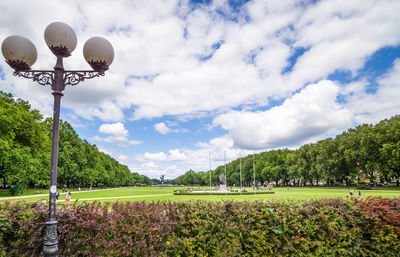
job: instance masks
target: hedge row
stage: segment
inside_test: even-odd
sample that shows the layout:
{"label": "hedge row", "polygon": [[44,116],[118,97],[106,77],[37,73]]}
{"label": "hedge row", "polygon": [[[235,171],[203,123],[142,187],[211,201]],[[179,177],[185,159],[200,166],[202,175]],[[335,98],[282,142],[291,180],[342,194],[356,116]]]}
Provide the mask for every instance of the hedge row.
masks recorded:
{"label": "hedge row", "polygon": [[[223,202],[199,201],[169,203],[119,202],[111,204],[87,203],[68,207],[58,206],[57,214],[60,256],[399,256],[400,248],[400,199],[367,198],[366,200],[356,200],[328,199],[305,201],[259,201],[245,202],[227,201]],[[7,203],[0,205],[0,256],[41,256],[44,228],[44,223],[47,217],[48,207],[41,203]]]}

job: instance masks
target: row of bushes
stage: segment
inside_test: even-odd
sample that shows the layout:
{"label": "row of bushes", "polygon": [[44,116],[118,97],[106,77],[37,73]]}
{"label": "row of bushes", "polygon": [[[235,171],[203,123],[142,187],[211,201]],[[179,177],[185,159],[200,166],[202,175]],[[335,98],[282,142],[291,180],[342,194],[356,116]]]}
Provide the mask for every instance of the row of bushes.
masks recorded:
{"label": "row of bushes", "polygon": [[[250,201],[240,202],[232,201],[218,202],[204,201],[153,203],[138,202],[94,203],[85,203],[68,207],[58,206],[57,216],[60,256],[399,256],[400,248],[400,198],[392,199],[368,198],[364,200],[327,199],[306,201]],[[0,204],[0,256],[40,256],[48,208],[42,203],[7,203]]]}

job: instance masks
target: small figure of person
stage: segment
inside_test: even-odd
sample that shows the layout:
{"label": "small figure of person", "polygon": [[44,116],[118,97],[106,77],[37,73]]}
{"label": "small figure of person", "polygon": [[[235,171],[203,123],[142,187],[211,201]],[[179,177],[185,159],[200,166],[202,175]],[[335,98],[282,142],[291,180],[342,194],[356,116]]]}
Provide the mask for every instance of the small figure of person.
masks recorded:
{"label": "small figure of person", "polygon": [[358,192],[359,198],[361,198],[361,191]]}
{"label": "small figure of person", "polygon": [[56,193],[56,200],[58,200],[60,195],[60,192],[58,190]]}
{"label": "small figure of person", "polygon": [[351,196],[353,196],[354,192],[354,190],[351,190],[350,193]]}
{"label": "small figure of person", "polygon": [[68,206],[70,202],[71,198],[71,192],[68,192],[65,199],[66,199],[66,205]]}

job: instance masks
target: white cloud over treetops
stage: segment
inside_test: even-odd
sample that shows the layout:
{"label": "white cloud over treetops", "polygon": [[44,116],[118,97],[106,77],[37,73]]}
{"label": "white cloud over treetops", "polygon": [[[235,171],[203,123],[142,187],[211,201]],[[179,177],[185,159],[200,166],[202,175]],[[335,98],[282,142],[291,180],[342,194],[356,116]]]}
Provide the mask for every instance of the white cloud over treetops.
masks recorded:
{"label": "white cloud over treetops", "polygon": [[233,111],[218,116],[214,119],[213,124],[218,125],[227,130],[232,137],[237,147],[247,149],[269,149],[277,147],[290,146],[297,146],[305,140],[317,136],[331,132],[340,132],[346,129],[352,125],[352,115],[350,111],[342,107],[335,102],[340,88],[329,81],[320,81],[319,83],[309,85],[298,93],[285,100],[282,105],[274,107],[266,111],[259,111],[255,112],[245,111]]}

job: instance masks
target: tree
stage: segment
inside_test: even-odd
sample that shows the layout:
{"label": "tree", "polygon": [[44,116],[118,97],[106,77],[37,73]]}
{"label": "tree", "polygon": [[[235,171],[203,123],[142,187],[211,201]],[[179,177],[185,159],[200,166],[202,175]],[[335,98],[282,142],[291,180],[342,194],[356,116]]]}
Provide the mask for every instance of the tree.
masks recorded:
{"label": "tree", "polygon": [[[21,183],[30,187],[49,185],[51,149],[52,119],[48,118],[42,121],[42,117],[37,110],[32,110],[28,102],[19,99],[15,100],[12,95],[0,91],[0,181],[4,187],[10,184]],[[91,145],[85,140],[81,140],[78,135],[69,123],[61,120],[60,125],[58,164],[58,182],[69,186],[80,185],[104,185],[108,186],[119,185],[133,185],[133,178],[128,168],[109,156],[99,151],[95,145]],[[141,181],[145,181],[142,176]]]}
{"label": "tree", "polygon": [[47,160],[48,156],[45,152],[50,149],[50,142],[48,139],[48,134],[44,126],[41,122],[42,117],[37,110],[31,110],[29,103],[19,99],[15,100],[12,95],[0,91],[0,170],[0,176],[4,188],[7,184],[18,183],[22,183],[26,185],[42,184],[45,179],[46,175],[45,171],[48,166],[43,160]]}
{"label": "tree", "polygon": [[381,147],[379,150],[380,155],[380,159],[379,164],[380,174],[384,179],[386,181],[390,181],[392,177],[396,180],[397,186],[400,186],[400,115],[395,116],[388,120],[386,119],[377,124],[376,126],[381,133],[380,134]]}

